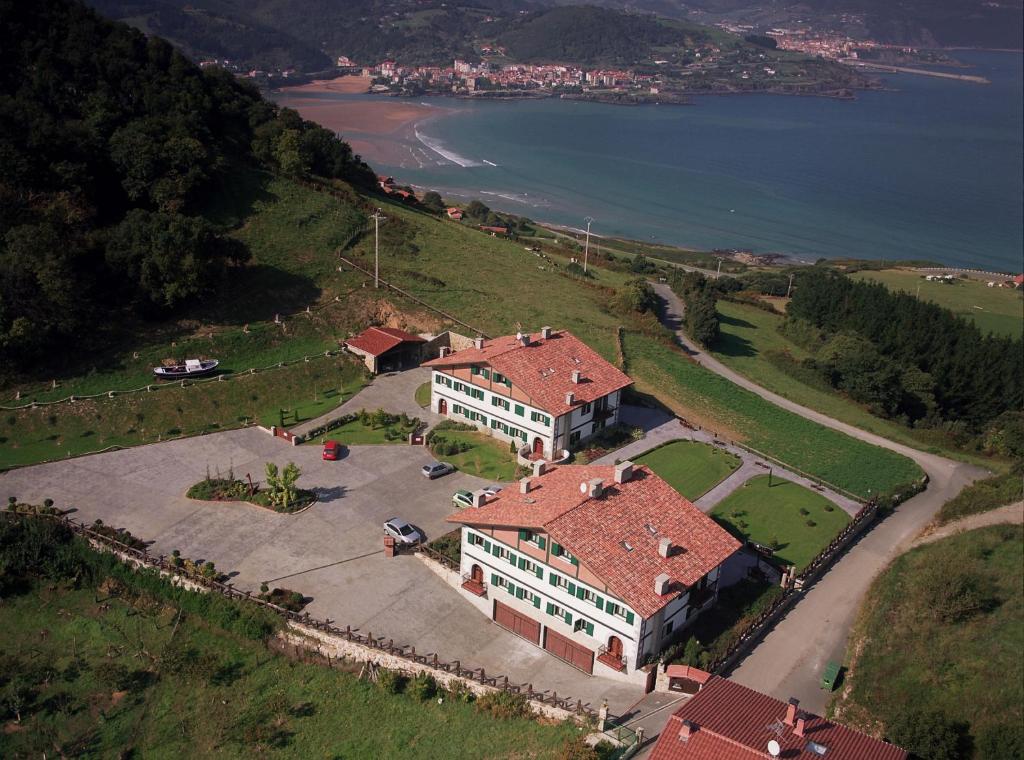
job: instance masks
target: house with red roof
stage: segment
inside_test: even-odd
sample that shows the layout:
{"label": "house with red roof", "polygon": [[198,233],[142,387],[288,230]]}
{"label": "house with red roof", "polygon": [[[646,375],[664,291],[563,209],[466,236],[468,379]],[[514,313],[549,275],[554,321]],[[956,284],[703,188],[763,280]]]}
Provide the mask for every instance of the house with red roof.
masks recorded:
{"label": "house with red roof", "polygon": [[621,392],[632,383],[631,379],[569,332],[543,327],[539,333],[523,333],[492,339],[477,338],[472,347],[453,352],[442,349],[442,355],[423,364],[432,371],[432,409],[441,415],[472,424],[500,439],[528,446],[536,458],[559,459],[563,451],[573,448],[601,429],[618,423]]}
{"label": "house with red roof", "polygon": [[648,674],[640,670],[648,655],[658,655],[698,614],[715,604],[722,565],[740,549],[742,544],[645,466],[624,462],[617,465],[550,465],[538,460],[533,475],[494,494],[476,491],[471,505],[446,519],[462,526],[461,556],[462,592],[489,619],[587,673],[623,680],[645,682]]}
{"label": "house with red roof", "polygon": [[748,760],[780,758],[798,760],[907,760],[908,752],[896,746],[799,709],[799,701],[794,699],[784,702],[723,678],[706,674],[699,691],[670,716],[650,756],[650,760]]}
{"label": "house with red roof", "polygon": [[400,370],[415,366],[420,363],[422,347],[427,341],[419,336],[394,328],[371,326],[356,336],[343,342],[343,346],[350,352],[360,357],[373,374]]}

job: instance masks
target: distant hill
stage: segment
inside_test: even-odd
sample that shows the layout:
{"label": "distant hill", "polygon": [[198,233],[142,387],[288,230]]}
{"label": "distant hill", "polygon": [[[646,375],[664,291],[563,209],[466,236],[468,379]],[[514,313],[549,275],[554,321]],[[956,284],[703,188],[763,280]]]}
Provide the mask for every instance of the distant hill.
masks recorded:
{"label": "distant hill", "polygon": [[29,3],[0,1],[0,364],[32,360],[82,339],[89,326],[128,316],[159,317],[213,292],[231,267],[248,259],[248,251],[205,218],[203,211],[237,173],[255,167],[295,176],[314,174],[372,186],[374,173],[330,132],[264,100],[257,91],[221,69],[201,70],[161,39],[106,20],[75,0],[39,0]]}

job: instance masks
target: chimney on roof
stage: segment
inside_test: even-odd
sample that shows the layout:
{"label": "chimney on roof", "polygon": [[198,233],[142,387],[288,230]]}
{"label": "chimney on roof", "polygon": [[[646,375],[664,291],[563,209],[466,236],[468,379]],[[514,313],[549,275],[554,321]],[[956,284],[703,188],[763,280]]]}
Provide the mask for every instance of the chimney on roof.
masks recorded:
{"label": "chimney on roof", "polygon": [[794,734],[799,737],[803,738],[805,735],[806,724],[806,720],[804,716],[800,715],[796,720],[796,725],[794,729]]}
{"label": "chimney on roof", "polygon": [[533,462],[532,465],[532,472],[534,477],[539,477],[545,473],[547,464],[545,460],[541,459]]}
{"label": "chimney on roof", "polygon": [[660,573],[654,580],[654,592],[659,596],[663,596],[667,594],[669,590],[670,576],[666,573]]}
{"label": "chimney on roof", "polygon": [[572,383],[577,384],[581,383],[582,376],[581,371],[577,369],[573,369],[571,375]]}
{"label": "chimney on roof", "polygon": [[665,558],[669,558],[673,552],[673,546],[670,538],[666,537],[662,537],[659,541],[658,552],[660,557]]}
{"label": "chimney on roof", "polygon": [[482,489],[472,492],[472,497],[471,506],[474,508],[478,508],[482,506],[486,503],[488,493]]}
{"label": "chimney on roof", "polygon": [[630,461],[625,461],[615,465],[614,473],[614,482],[620,484],[627,482],[632,478],[633,472],[633,463]]}
{"label": "chimney on roof", "polygon": [[474,347],[479,350],[483,348],[484,344],[484,338],[481,336],[477,336],[474,340]]}
{"label": "chimney on roof", "polygon": [[786,725],[794,726],[798,710],[799,700],[796,698],[790,698],[788,701],[786,716],[784,721]]}
{"label": "chimney on roof", "polygon": [[680,741],[686,742],[697,729],[697,725],[688,719],[684,719],[681,723],[679,734]]}
{"label": "chimney on roof", "polygon": [[531,485],[531,480],[529,477],[525,477],[520,480],[520,493],[526,494],[530,491]]}
{"label": "chimney on roof", "polygon": [[589,498],[600,498],[603,493],[603,478],[592,478],[584,484],[583,483],[585,492]]}
{"label": "chimney on roof", "polygon": [[451,351],[450,347],[446,346],[442,346],[439,350],[439,357],[444,358],[449,355]]}
{"label": "chimney on roof", "polygon": [[546,340],[551,337],[552,328],[549,326],[542,326],[540,332],[541,338]]}
{"label": "chimney on roof", "polygon": [[573,392],[567,392],[565,396],[566,406],[572,406],[575,402],[575,397]]}

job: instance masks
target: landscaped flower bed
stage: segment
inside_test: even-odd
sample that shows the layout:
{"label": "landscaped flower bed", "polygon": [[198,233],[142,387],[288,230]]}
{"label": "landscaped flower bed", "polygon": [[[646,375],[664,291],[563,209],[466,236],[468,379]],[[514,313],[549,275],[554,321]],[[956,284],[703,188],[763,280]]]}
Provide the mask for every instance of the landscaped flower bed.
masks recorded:
{"label": "landscaped flower bed", "polygon": [[299,612],[303,610],[307,603],[307,599],[299,592],[284,588],[275,587],[271,591],[266,584],[262,584],[259,598],[278,606],[293,612]]}
{"label": "landscaped flower bed", "polygon": [[208,477],[190,487],[186,494],[187,498],[209,501],[243,501],[283,513],[296,513],[316,502],[316,494],[312,491],[295,487],[294,483],[302,472],[292,462],[279,474],[276,465],[268,462],[267,469],[266,487],[261,489],[257,483],[252,486],[246,481],[235,479],[231,477]]}
{"label": "landscaped flower bed", "polygon": [[405,413],[394,415],[380,408],[374,411],[361,410],[357,413],[348,414],[330,421],[306,434],[304,438],[305,443],[321,444],[328,438],[347,445],[365,445],[395,443],[404,443],[408,438],[421,424],[419,418],[411,418]]}

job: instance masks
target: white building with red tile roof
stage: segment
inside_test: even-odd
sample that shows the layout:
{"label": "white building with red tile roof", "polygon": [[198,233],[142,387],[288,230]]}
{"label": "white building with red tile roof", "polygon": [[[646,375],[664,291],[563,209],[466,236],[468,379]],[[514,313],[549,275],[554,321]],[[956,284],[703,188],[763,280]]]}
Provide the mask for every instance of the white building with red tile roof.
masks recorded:
{"label": "white building with red tile roof", "polygon": [[650,755],[651,760],[768,760],[779,757],[795,760],[906,760],[908,752],[896,746],[799,709],[799,700],[792,699],[787,703],[723,678],[705,674],[706,678],[697,693],[670,717]]}
{"label": "white building with red tile roof", "polygon": [[632,383],[631,379],[569,332],[543,327],[539,333],[513,335],[492,339],[477,338],[473,347],[442,355],[423,364],[433,370],[432,409],[441,415],[472,424],[498,438],[529,446],[536,456],[557,459],[561,451],[572,448],[601,429],[618,423],[621,392]]}
{"label": "white building with red tile roof", "polygon": [[639,669],[648,655],[655,655],[716,598],[720,569],[742,544],[646,467],[627,462],[616,465],[559,465],[547,467],[538,461],[535,475],[492,496],[476,491],[473,504],[446,519],[462,525],[462,592],[489,618],[588,673],[636,681],[646,677]]}

